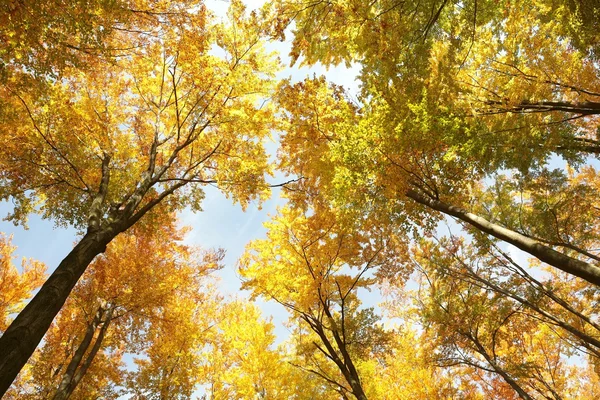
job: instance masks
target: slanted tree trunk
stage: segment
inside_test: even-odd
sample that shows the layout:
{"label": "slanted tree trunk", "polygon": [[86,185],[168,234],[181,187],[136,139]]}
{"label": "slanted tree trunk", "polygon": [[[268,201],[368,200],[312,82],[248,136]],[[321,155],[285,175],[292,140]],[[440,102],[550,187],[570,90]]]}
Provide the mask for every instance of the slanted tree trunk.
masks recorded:
{"label": "slanted tree trunk", "polygon": [[572,113],[582,115],[596,115],[600,114],[600,103],[591,101],[579,102],[545,101],[531,102],[527,101],[523,101],[517,104],[511,105],[505,103],[501,101],[490,101],[486,101],[486,105],[491,106],[493,110],[481,112],[484,114],[513,113],[535,113],[558,112]]}
{"label": "slanted tree trunk", "polygon": [[577,276],[597,286],[600,286],[600,268],[596,266],[568,256],[553,249],[533,239],[514,231],[491,222],[479,216],[460,208],[423,195],[413,190],[408,190],[405,195],[419,203],[433,209],[454,217],[488,234],[513,245],[518,248],[534,256],[540,260],[552,266],[570,274]]}
{"label": "slanted tree trunk", "polygon": [[[343,358],[343,364],[345,368],[344,375],[347,381],[351,386],[353,395],[359,400],[367,400],[366,394],[364,393],[358,372],[350,355],[345,341],[335,327],[332,331],[336,344]],[[333,319],[328,309],[325,309],[326,314],[329,318]]]}
{"label": "slanted tree trunk", "polygon": [[[106,155],[102,161],[102,176],[100,186],[90,206],[87,232],[80,241],[62,261],[39,291],[11,324],[0,339],[0,397],[4,394],[33,353],[68,297],[77,282],[94,258],[105,251],[108,244],[120,233],[124,232],[136,223],[149,211],[167,197],[186,184],[185,180],[176,182],[157,196],[142,206],[138,207],[148,190],[157,182],[168,167],[164,166],[159,174],[153,178],[157,139],[155,139],[149,166],[137,188],[123,200],[122,207],[108,211],[109,216],[105,221],[103,216],[108,210],[103,209],[110,178],[110,156]],[[171,159],[177,158],[175,153]]]}
{"label": "slanted tree trunk", "polygon": [[[308,322],[314,332],[320,337],[321,341],[325,347],[325,349],[322,348],[315,343],[315,346],[337,365],[340,371],[351,388],[351,393],[359,400],[367,400],[366,394],[365,394],[357,371],[351,358],[348,353],[345,345],[340,346],[339,335],[334,339],[338,348],[337,352],[325,332],[326,327],[322,323],[322,322],[305,314],[302,318]],[[338,351],[342,353],[340,358]],[[336,332],[334,328],[332,332]]]}
{"label": "slanted tree trunk", "polygon": [[[52,400],[67,400],[76,388],[86,373],[98,352],[101,346],[112,318],[115,306],[111,305],[106,309],[99,307],[93,320],[88,324],[85,336],[74,354],[66,370],[55,394]],[[102,325],[93,346],[84,362],[83,357],[91,344],[95,333],[99,325]]]}
{"label": "slanted tree trunk", "polygon": [[514,391],[518,394],[521,399],[526,400],[533,400],[531,396],[510,376],[507,372],[496,363],[494,359],[486,350],[476,337],[469,334],[464,334],[475,346],[478,353],[482,355],[495,372],[501,376],[507,384],[509,384]]}
{"label": "slanted tree trunk", "polygon": [[107,226],[101,230],[88,232],[73,249],[62,261],[39,291],[20,313],[0,338],[0,396],[4,394],[30,357],[50,326],[54,318],[59,312],[76,283],[94,258],[105,251],[107,244],[120,232]]}

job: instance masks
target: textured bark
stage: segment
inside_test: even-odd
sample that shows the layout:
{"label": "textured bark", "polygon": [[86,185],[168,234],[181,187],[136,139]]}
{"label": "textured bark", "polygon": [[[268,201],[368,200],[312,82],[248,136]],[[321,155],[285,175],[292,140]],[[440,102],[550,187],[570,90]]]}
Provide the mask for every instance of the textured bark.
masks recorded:
{"label": "textured bark", "polygon": [[[85,375],[98,352],[101,346],[112,317],[114,306],[110,306],[107,311],[100,306],[94,318],[88,325],[85,336],[70,362],[58,388],[53,400],[68,400]],[[83,356],[84,356],[92,341],[94,335],[100,323],[102,325],[90,352],[82,364]]]}
{"label": "textured bark", "polygon": [[86,332],[81,342],[70,361],[62,378],[57,391],[54,397],[54,400],[67,398],[67,390],[74,376],[76,371],[80,364],[91,343],[97,328],[101,322],[103,309],[99,308],[92,321],[89,322],[86,328]]}
{"label": "textured bark", "polygon": [[595,115],[600,114],[600,103],[591,101],[581,102],[568,102],[550,101],[530,102],[524,101],[515,105],[508,105],[499,101],[489,101],[485,104],[497,108],[496,110],[486,113],[501,113],[505,112],[522,113],[534,113],[558,111],[561,112],[573,113],[581,115]]}
{"label": "textured bark", "polygon": [[407,190],[406,196],[428,207],[454,217],[488,234],[513,245],[518,248],[534,256],[540,260],[567,273],[577,276],[597,286],[600,286],[600,268],[593,265],[568,256],[557,251],[533,239],[514,231],[493,223],[477,215],[471,213],[459,207],[453,206],[420,194],[412,190]]}
{"label": "textured bark", "polygon": [[62,261],[46,282],[0,338],[0,395],[4,394],[34,351],[65,302],[71,291],[94,257],[105,251],[107,245],[118,233],[111,228],[96,231],[88,232],[66,257]]}

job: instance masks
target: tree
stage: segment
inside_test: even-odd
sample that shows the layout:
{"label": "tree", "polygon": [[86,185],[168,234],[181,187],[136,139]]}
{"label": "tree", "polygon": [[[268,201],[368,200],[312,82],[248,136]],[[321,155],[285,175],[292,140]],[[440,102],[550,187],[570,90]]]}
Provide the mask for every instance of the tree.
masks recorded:
{"label": "tree", "polygon": [[186,274],[173,281],[173,286],[165,285],[166,295],[164,305],[159,307],[152,317],[152,323],[147,327],[142,337],[141,356],[133,358],[138,369],[127,374],[127,392],[145,398],[170,399],[188,399],[197,388],[198,384],[203,382],[202,365],[204,361],[203,349],[214,342],[213,328],[220,311],[222,299],[214,293],[214,288],[207,285],[206,273],[211,271],[221,259],[223,254],[213,254],[205,256],[202,265],[187,266]]}
{"label": "tree", "polygon": [[213,400],[236,399],[267,399],[272,400],[324,398],[331,399],[330,393],[324,390],[321,384],[312,377],[298,370],[288,362],[289,355],[274,346],[275,339],[274,326],[270,321],[262,320],[258,306],[242,300],[231,300],[223,303],[216,315],[215,324],[210,332],[211,336],[210,344],[204,350],[201,370],[206,391],[206,398]]}
{"label": "tree", "polygon": [[[290,123],[284,129],[281,167],[290,173],[304,178],[295,189],[309,191],[308,186],[320,186],[337,205],[344,201],[352,207],[362,207],[367,217],[406,225],[407,219],[420,226],[433,227],[438,217],[433,210],[458,219],[465,225],[512,244],[551,265],[599,285],[600,270],[587,247],[584,255],[558,248],[545,237],[528,237],[514,228],[472,211],[479,203],[471,190],[492,174],[509,169],[519,171],[525,179],[540,175],[556,153],[576,165],[597,153],[595,133],[597,124],[598,68],[594,61],[597,35],[582,34],[590,27],[580,13],[584,3],[539,1],[523,2],[470,2],[426,1],[414,5],[384,1],[361,3],[342,1],[315,3],[282,0],[274,6],[280,15],[275,31],[283,35],[283,28],[291,19],[295,22],[292,57],[309,64],[320,62],[330,65],[342,62],[358,62],[361,66],[361,94],[356,105],[347,100],[339,88],[327,89],[325,83],[313,80],[298,85],[283,85],[279,99]],[[308,156],[314,163],[301,160],[289,152],[305,140],[316,142],[316,153]],[[332,97],[347,104],[326,107]],[[413,202],[423,205],[429,216],[416,209]]]}
{"label": "tree", "polygon": [[[116,397],[119,390],[142,398],[188,398],[198,383],[206,384],[206,397],[215,398],[375,398],[389,396],[423,398],[595,398],[598,390],[600,339],[595,307],[600,281],[599,179],[593,164],[599,155],[600,83],[598,5],[590,0],[423,0],[418,2],[334,0],[325,2],[278,0],[247,16],[239,0],[232,1],[228,23],[216,23],[201,1],[78,0],[60,8],[56,0],[35,4],[13,0],[0,11],[0,96],[0,199],[10,199],[16,207],[8,219],[23,225],[31,212],[80,230],[79,241],[0,339],[0,389],[3,394],[51,326],[43,348],[24,370],[11,396],[39,392],[41,397]],[[186,258],[187,250],[161,238],[178,237],[172,217],[182,209],[200,210],[205,185],[214,185],[244,207],[269,195],[265,176],[273,171],[262,144],[272,130],[281,131],[277,167],[292,180],[284,188],[288,202],[268,225],[267,238],[251,243],[239,267],[252,296],[275,300],[290,311],[291,339],[276,349],[272,324],[261,319],[258,310],[237,300],[221,306],[214,293],[198,294],[199,283]],[[272,86],[278,61],[261,47],[265,37],[285,37],[287,27],[293,28],[292,60],[312,64],[360,63],[361,92],[356,100],[321,78]],[[403,329],[385,328],[362,294],[380,284],[402,292],[416,268],[421,284],[413,309],[395,305],[405,316]],[[441,223],[453,218],[464,237],[434,240]],[[20,282],[6,314],[10,316],[35,287]],[[530,265],[520,265],[506,250],[510,244],[536,258]],[[120,374],[123,352],[137,352],[136,371]],[[564,362],[576,353],[587,360],[583,369]],[[29,381],[31,376],[50,389],[44,392]],[[51,321],[66,304],[54,326]]]}
{"label": "tree", "polygon": [[[594,364],[598,357],[596,346],[599,333],[591,317],[585,315],[585,302],[564,301],[561,297],[564,293],[580,298],[586,296],[555,275],[543,284],[528,274],[506,255],[505,260],[498,249],[499,254],[478,251],[459,238],[441,238],[438,243],[423,240],[415,253],[414,260],[422,274],[417,306],[426,334],[431,340],[433,357],[441,367],[464,368],[460,379],[472,379],[479,382],[486,396],[494,398],[511,398],[517,396],[523,399],[549,398],[553,399],[572,398],[577,392],[569,382],[578,382],[578,375],[583,372],[581,367],[569,368],[564,361],[581,348],[588,354],[590,364]],[[560,295],[552,287],[560,288]],[[506,271],[513,268],[518,271]]]}
{"label": "tree", "polygon": [[[178,3],[185,20],[180,26],[168,26],[159,38],[149,38],[143,47],[133,53],[84,71],[73,68],[65,70],[60,80],[50,82],[48,91],[2,89],[2,99],[20,112],[2,116],[3,143],[0,162],[3,173],[1,194],[3,198],[11,197],[16,204],[13,221],[23,221],[28,213],[36,210],[60,224],[71,224],[85,231],[80,240],[0,339],[0,388],[4,392],[33,351],[79,278],[95,256],[103,252],[111,240],[134,225],[159,204],[166,213],[188,206],[198,210],[203,196],[202,185],[216,184],[228,195],[245,206],[253,199],[266,197],[267,190],[263,176],[270,171],[262,143],[272,124],[271,108],[259,102],[270,94],[270,82],[277,65],[261,46],[262,25],[255,14],[245,18],[242,4],[234,2],[230,11],[231,25],[213,24],[204,6],[188,8],[188,3]],[[224,56],[214,56],[212,46],[217,45]],[[152,218],[145,218],[143,224],[152,225]]]}
{"label": "tree", "polygon": [[356,292],[360,289],[368,288],[374,281],[373,274],[380,269],[382,273],[396,267],[395,263],[399,258],[398,250],[403,248],[394,238],[367,236],[360,229],[352,230],[325,209],[314,206],[310,212],[295,208],[285,207],[279,210],[279,215],[266,225],[269,230],[266,239],[252,242],[241,262],[240,272],[245,281],[243,287],[251,289],[254,296],[262,296],[280,303],[292,313],[293,318],[301,322],[295,335],[297,350],[303,360],[298,367],[321,378],[344,398],[351,395],[358,399],[367,399],[367,394],[359,370],[361,360],[367,360],[385,349],[389,334],[378,323],[378,318],[370,308],[362,308]]}
{"label": "tree", "polygon": [[[443,149],[448,146],[434,137],[422,137],[422,131],[461,131],[460,121],[454,118],[433,117],[419,106],[410,108],[417,114],[407,123],[413,126],[386,126],[385,113],[377,104],[360,109],[347,100],[339,88],[329,87],[323,79],[312,79],[296,85],[282,85],[278,99],[280,106],[286,110],[288,121],[283,127],[286,133],[282,138],[282,149],[279,166],[285,171],[302,178],[290,188],[298,193],[291,198],[301,198],[306,193],[322,192],[322,197],[342,210],[354,209],[353,213],[382,224],[395,225],[402,231],[414,231],[409,225],[416,225],[421,229],[432,230],[440,219],[432,210],[458,219],[465,225],[507,242],[551,265],[595,284],[600,284],[600,269],[593,260],[587,261],[590,251],[574,255],[555,249],[552,239],[531,237],[468,210],[476,207],[474,192],[482,177],[475,164],[466,159],[448,155]],[[299,150],[306,142],[315,144],[309,155]],[[564,185],[555,190],[571,191],[576,189]],[[586,196],[586,201],[590,201],[594,196]],[[417,205],[426,206],[424,210]]]}
{"label": "tree", "polygon": [[[437,90],[435,94],[454,104],[458,100],[460,106],[492,108],[501,104],[511,105],[510,111],[563,111],[568,113],[597,114],[593,100],[587,109],[575,99],[597,95],[593,61],[597,55],[598,35],[593,30],[593,15],[600,11],[597,5],[586,1],[560,1],[532,0],[518,3],[510,2],[473,1],[461,2],[433,0],[407,4],[386,0],[363,3],[342,0],[325,3],[312,3],[300,0],[280,0],[273,5],[279,17],[274,28],[283,37],[286,24],[294,21],[293,34],[292,62],[302,59],[305,64],[321,62],[327,65],[360,61],[364,94],[375,91],[396,106],[402,100],[394,97],[401,92],[415,100],[424,94],[420,89]],[[579,75],[570,75],[576,69]],[[389,55],[382,59],[381,54]]]}
{"label": "tree", "polygon": [[[155,230],[145,231],[136,227],[112,241],[102,256],[95,259],[79,282],[46,336],[43,347],[37,352],[29,363],[31,378],[28,387],[19,392],[16,388],[7,394],[16,398],[51,398],[56,399],[102,397],[117,398],[119,393],[115,386],[125,386],[122,356],[126,353],[150,353],[168,338],[185,337],[189,344],[183,351],[194,360],[192,349],[200,345],[213,313],[212,293],[206,289],[207,275],[216,269],[222,257],[222,252],[203,252],[189,248],[181,243],[185,229],[177,229],[174,217]],[[145,368],[139,368],[126,382],[137,382],[138,390],[143,390],[144,385],[138,377],[146,374]],[[162,355],[156,368],[171,368],[168,356]],[[178,393],[191,392],[195,382],[193,378],[187,388],[179,387]]]}
{"label": "tree", "polygon": [[466,390],[460,391],[450,377],[444,376],[443,371],[433,365],[427,354],[431,348],[423,341],[427,339],[424,335],[420,337],[405,324],[402,328],[398,328],[391,337],[389,345],[379,358],[366,361],[370,364],[371,372],[366,384],[373,399],[395,399],[399,400],[412,399],[424,400],[431,399],[451,399],[455,398],[472,399],[477,398]]}

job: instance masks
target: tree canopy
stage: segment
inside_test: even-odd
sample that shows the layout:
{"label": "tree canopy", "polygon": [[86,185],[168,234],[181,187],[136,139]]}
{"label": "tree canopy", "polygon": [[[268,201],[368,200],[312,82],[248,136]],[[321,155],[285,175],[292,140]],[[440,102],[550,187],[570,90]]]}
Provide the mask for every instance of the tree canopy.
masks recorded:
{"label": "tree canopy", "polygon": [[[28,259],[15,268],[10,237],[0,237],[0,392],[11,398],[136,398],[185,399],[195,395],[208,399],[594,399],[600,396],[600,247],[598,159],[600,152],[600,6],[594,0],[523,0],[324,1],[276,0],[250,12],[241,0],[231,0],[226,17],[217,17],[205,2],[193,0],[47,0],[38,2],[10,1],[0,8],[0,199],[12,202],[6,221],[25,226],[31,213],[79,231],[76,242],[57,267]],[[279,186],[280,206],[250,243],[228,242],[223,250],[194,248],[177,218],[201,211],[210,185],[244,209],[260,207]],[[359,92],[354,95],[324,76],[281,79],[279,73],[299,66],[358,66]],[[217,277],[228,250],[245,245],[236,267],[241,281],[241,294],[224,294]],[[260,308],[272,302],[287,316],[285,337]],[[290,65],[284,66],[272,48],[275,41],[288,42]],[[191,226],[189,230],[211,232],[212,226]]]}

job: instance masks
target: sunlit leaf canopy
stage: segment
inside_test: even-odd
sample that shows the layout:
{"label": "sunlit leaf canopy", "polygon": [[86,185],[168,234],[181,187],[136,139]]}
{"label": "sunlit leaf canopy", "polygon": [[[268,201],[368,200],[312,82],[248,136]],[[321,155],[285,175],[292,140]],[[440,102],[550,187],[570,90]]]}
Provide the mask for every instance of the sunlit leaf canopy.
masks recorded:
{"label": "sunlit leaf canopy", "polygon": [[[67,66],[62,68],[58,78],[47,80],[44,87],[13,88],[10,83],[3,87],[5,145],[3,160],[3,196],[11,196],[16,204],[14,218],[20,222],[38,205],[44,215],[59,222],[83,226],[87,221],[89,208],[101,182],[104,160],[111,173],[103,213],[110,214],[110,207],[123,209],[141,183],[148,185],[148,197],[138,208],[184,181],[206,183],[219,182],[224,191],[245,205],[253,196],[266,196],[263,177],[268,168],[262,142],[268,136],[272,114],[270,106],[263,102],[268,96],[277,62],[266,53],[259,41],[261,28],[255,17],[243,20],[241,6],[231,11],[232,25],[213,21],[203,3],[179,4],[176,10],[152,13],[158,32],[133,33],[133,40],[144,40],[118,55],[107,54],[108,61],[93,59],[82,68]],[[190,189],[164,207],[178,211],[187,205],[198,209],[203,190]],[[143,10],[153,9],[151,5],[138,5]]]}
{"label": "sunlit leaf canopy", "polygon": [[[33,262],[19,276],[10,262],[11,244],[5,240],[1,266],[16,288],[3,303],[8,341],[29,320],[45,339],[9,390],[8,398],[70,398],[134,396],[152,398],[263,399],[596,399],[600,393],[600,356],[597,176],[599,97],[600,7],[591,0],[461,1],[276,1],[250,13],[235,0],[224,19],[216,18],[202,1],[90,1],[57,7],[59,2],[10,2],[0,18],[5,23],[0,50],[1,196],[15,204],[9,220],[23,224],[32,212],[81,232],[81,240],[24,311],[8,325],[43,279],[43,265]],[[175,226],[175,216],[202,211],[206,185],[213,185],[247,209],[270,199],[268,175],[281,178],[281,205],[238,260],[243,299],[223,296],[212,277],[223,261],[223,249],[201,250],[183,245],[184,232]],[[277,70],[317,65],[359,67],[357,96],[322,76],[278,80]],[[274,322],[260,317],[264,301],[278,304],[289,318],[282,338]],[[275,39],[290,43],[290,65],[283,68],[269,49]],[[79,278],[53,325],[37,322],[45,298],[57,313]],[[277,155],[268,155],[263,144],[275,132]]]}

